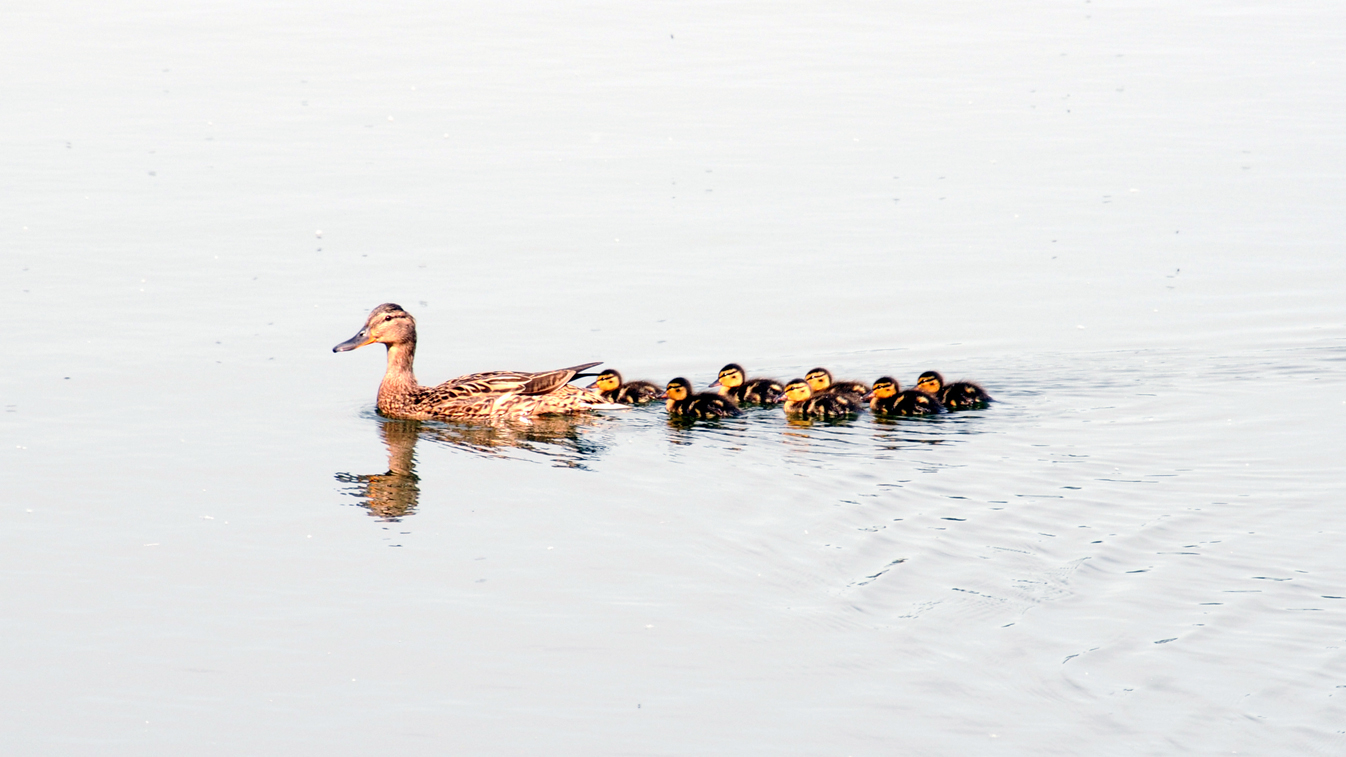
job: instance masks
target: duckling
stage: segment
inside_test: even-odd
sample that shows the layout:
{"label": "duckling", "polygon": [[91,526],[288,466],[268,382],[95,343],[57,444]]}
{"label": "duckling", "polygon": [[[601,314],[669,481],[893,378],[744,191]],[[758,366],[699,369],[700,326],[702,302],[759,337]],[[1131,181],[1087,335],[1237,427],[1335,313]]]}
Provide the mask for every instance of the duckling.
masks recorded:
{"label": "duckling", "polygon": [[579,372],[599,364],[590,363],[544,372],[495,371],[464,375],[436,386],[420,386],[414,376],[413,365],[417,337],[414,318],[396,303],[385,303],[375,308],[369,315],[363,328],[352,338],[334,347],[333,352],[344,352],[375,343],[384,343],[387,348],[387,367],[377,395],[377,408],[384,417],[411,420],[451,419],[482,420],[522,419],[537,415],[578,414],[607,404],[599,394],[568,384]]}
{"label": "duckling", "polygon": [[609,369],[602,372],[597,376],[596,381],[586,388],[596,391],[608,402],[624,404],[642,405],[660,397],[663,392],[653,383],[646,381],[635,381],[623,383],[621,374],[615,370]]}
{"label": "duckling", "polygon": [[838,392],[828,392],[815,395],[809,383],[806,379],[794,379],[785,386],[783,409],[787,415],[824,419],[836,419],[849,417],[860,413],[861,404],[856,395]]}
{"label": "duckling", "polygon": [[805,379],[813,393],[817,395],[826,393],[831,394],[849,394],[859,396],[869,393],[870,387],[862,382],[854,381],[836,381],[830,371],[821,367],[810,370],[806,375]]}
{"label": "duckling", "polygon": [[897,381],[893,377],[884,376],[874,382],[872,390],[861,399],[869,400],[871,409],[876,415],[889,416],[904,416],[925,415],[945,413],[946,409],[939,400],[923,391],[915,390],[902,391]]}
{"label": "duckling", "polygon": [[977,383],[967,382],[955,382],[946,385],[940,373],[933,371],[928,371],[921,374],[917,380],[916,389],[929,393],[939,399],[949,411],[982,408],[994,400]]}
{"label": "duckling", "polygon": [[746,379],[746,372],[739,364],[729,363],[720,370],[717,380],[709,386],[721,395],[733,399],[738,405],[747,404],[772,405],[780,403],[783,399],[783,387],[778,380],[767,378]]}
{"label": "duckling", "polygon": [[666,400],[666,407],[670,416],[698,419],[707,419],[738,416],[742,413],[732,399],[710,392],[692,394],[692,384],[685,378],[677,377],[669,382],[663,395]]}

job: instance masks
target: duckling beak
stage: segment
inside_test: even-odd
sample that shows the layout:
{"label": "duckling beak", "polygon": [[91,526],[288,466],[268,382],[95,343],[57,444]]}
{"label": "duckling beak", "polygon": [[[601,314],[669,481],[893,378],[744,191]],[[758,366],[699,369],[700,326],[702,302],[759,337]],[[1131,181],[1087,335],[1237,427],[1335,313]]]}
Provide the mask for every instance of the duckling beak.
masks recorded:
{"label": "duckling beak", "polygon": [[586,389],[593,390],[598,388],[600,384],[596,381],[586,387]]}
{"label": "duckling beak", "polygon": [[863,401],[868,401],[873,399],[875,395],[874,391],[871,391],[862,396],[861,399]]}
{"label": "duckling beak", "polygon": [[341,352],[353,350],[371,343],[374,341],[369,335],[367,327],[349,339],[337,345],[333,348],[333,352]]}
{"label": "duckling beak", "polygon": [[723,386],[718,379],[708,385],[708,389],[713,389]]}

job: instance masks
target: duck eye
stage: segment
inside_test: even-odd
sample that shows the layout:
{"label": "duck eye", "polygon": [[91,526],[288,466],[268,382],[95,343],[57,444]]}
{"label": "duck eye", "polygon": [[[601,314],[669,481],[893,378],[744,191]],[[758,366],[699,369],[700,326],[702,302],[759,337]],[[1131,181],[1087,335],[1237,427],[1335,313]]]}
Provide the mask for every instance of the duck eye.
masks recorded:
{"label": "duck eye", "polygon": [[391,314],[387,314],[383,320],[385,322],[389,321],[393,319],[393,317]]}

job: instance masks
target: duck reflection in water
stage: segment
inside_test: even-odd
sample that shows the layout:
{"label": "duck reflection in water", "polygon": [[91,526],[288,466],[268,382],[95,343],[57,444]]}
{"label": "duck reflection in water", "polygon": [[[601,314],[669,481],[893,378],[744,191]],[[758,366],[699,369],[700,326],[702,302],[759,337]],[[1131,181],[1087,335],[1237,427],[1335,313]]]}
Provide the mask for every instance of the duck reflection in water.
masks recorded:
{"label": "duck reflection in water", "polygon": [[383,420],[378,427],[389,454],[388,471],[382,474],[361,474],[337,473],[335,477],[340,482],[350,484],[343,492],[360,500],[359,504],[369,510],[371,515],[383,521],[397,521],[415,511],[419,501],[419,479],[414,472],[415,462],[414,449],[422,425],[420,421]]}
{"label": "duck reflection in water", "polygon": [[605,447],[581,435],[581,428],[601,423],[603,419],[580,416],[550,416],[534,418],[525,423],[458,423],[389,419],[377,416],[379,432],[388,451],[388,471],[381,474],[336,473],[335,478],[348,486],[342,491],[353,497],[375,517],[385,521],[396,521],[415,512],[420,496],[420,480],[415,471],[415,446],[420,439],[484,456],[549,462],[558,467],[586,469],[589,461],[596,459]]}

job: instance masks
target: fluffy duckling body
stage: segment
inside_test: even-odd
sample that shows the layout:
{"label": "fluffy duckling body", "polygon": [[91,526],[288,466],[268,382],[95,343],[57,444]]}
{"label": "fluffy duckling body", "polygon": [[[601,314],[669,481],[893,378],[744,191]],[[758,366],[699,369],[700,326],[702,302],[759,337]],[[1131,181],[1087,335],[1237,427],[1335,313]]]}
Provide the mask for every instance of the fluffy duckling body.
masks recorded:
{"label": "fluffy duckling body", "polygon": [[994,400],[976,383],[963,381],[945,384],[942,375],[935,371],[928,371],[921,374],[917,380],[916,389],[924,391],[937,397],[949,411],[982,408]]}
{"label": "fluffy duckling body", "polygon": [[617,371],[609,369],[604,371],[597,376],[596,381],[587,388],[596,391],[608,402],[620,404],[642,405],[659,398],[664,393],[654,384],[647,381],[639,381],[623,382],[621,374]]}
{"label": "fluffy duckling body", "polygon": [[794,379],[785,386],[785,398],[783,406],[786,415],[829,420],[851,417],[859,413],[861,408],[861,402],[855,394],[833,392],[815,394],[806,379]]}
{"label": "fluffy duckling body", "polygon": [[387,367],[377,395],[377,410],[386,417],[413,420],[453,419],[458,420],[492,420],[519,419],[537,415],[584,413],[594,407],[607,404],[599,394],[569,384],[576,374],[599,363],[589,363],[545,372],[493,371],[464,375],[436,386],[420,386],[414,375],[413,364],[417,337],[414,318],[399,305],[387,302],[375,308],[368,317],[365,325],[355,336],[333,348],[333,352],[345,352],[377,342],[387,346]]}
{"label": "fluffy duckling body", "polygon": [[855,381],[836,381],[828,369],[819,367],[811,370],[806,374],[805,379],[814,395],[831,394],[846,394],[862,396],[870,392],[870,387],[863,382]]}
{"label": "fluffy duckling body", "polygon": [[676,377],[669,382],[663,395],[666,400],[666,408],[670,416],[675,417],[697,419],[708,419],[737,416],[743,414],[731,399],[711,392],[693,393],[691,384],[686,378]]}
{"label": "fluffy duckling body", "polygon": [[721,369],[715,382],[709,388],[716,390],[719,394],[731,398],[737,404],[775,405],[783,401],[784,386],[778,381],[770,378],[746,378],[746,371],[739,364],[731,363]]}
{"label": "fluffy duckling body", "polygon": [[886,416],[913,416],[946,413],[946,408],[936,397],[920,390],[901,390],[897,381],[891,377],[885,376],[876,380],[871,391],[861,399],[869,400],[871,410],[877,415]]}

